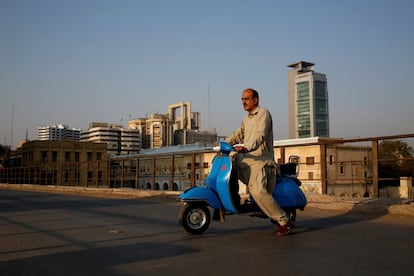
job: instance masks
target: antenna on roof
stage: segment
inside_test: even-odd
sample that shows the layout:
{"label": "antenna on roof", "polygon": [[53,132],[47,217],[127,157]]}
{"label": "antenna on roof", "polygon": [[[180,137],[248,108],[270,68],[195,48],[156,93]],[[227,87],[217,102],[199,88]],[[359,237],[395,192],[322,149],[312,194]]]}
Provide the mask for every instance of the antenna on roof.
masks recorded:
{"label": "antenna on roof", "polygon": [[14,134],[13,136],[14,126],[14,105],[13,103],[12,108],[11,124],[11,149],[15,148],[14,147],[13,143],[14,137],[13,138]]}
{"label": "antenna on roof", "polygon": [[207,120],[208,130],[210,130],[210,85],[208,82],[208,116]]}

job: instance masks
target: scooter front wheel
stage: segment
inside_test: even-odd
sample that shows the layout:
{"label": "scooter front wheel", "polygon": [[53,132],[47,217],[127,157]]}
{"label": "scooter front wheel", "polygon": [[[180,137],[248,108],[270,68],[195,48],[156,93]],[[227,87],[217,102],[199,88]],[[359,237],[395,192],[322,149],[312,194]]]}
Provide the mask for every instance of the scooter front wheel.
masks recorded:
{"label": "scooter front wheel", "polygon": [[196,204],[192,203],[186,203],[181,209],[178,216],[179,222],[185,231],[192,234],[201,234],[208,229],[211,219],[210,212],[206,204],[202,204],[200,203]]}

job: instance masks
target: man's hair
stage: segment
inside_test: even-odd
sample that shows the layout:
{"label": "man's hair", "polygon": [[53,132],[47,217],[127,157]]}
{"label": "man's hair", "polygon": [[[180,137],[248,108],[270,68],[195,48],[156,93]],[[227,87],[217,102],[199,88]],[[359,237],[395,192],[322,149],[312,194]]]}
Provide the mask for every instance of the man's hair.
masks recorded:
{"label": "man's hair", "polygon": [[244,90],[247,91],[251,91],[253,94],[253,98],[255,98],[259,99],[259,94],[256,90],[251,88],[247,88],[247,89]]}

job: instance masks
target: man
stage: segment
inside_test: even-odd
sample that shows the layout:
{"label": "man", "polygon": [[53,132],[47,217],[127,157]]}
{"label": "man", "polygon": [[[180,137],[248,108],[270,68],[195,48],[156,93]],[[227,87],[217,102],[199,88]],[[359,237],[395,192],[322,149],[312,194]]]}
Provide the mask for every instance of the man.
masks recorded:
{"label": "man", "polygon": [[285,235],[290,233],[292,227],[288,217],[271,195],[274,189],[276,181],[276,165],[274,160],[273,137],[273,126],[271,114],[266,109],[259,107],[259,96],[257,91],[251,88],[243,90],[242,97],[242,103],[245,110],[249,113],[242,121],[240,128],[233,132],[226,140],[226,141],[234,146],[237,153],[235,161],[238,173],[238,177],[243,183],[247,184],[250,192],[255,201],[261,209],[274,223],[281,225],[276,234],[280,236]]}

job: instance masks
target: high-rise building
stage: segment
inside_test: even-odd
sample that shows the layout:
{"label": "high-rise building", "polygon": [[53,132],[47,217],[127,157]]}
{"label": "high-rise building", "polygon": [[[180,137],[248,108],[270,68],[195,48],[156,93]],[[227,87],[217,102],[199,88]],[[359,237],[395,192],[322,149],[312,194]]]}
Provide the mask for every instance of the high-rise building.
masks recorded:
{"label": "high-rise building", "polygon": [[191,112],[191,102],[180,102],[174,104],[168,105],[168,110],[166,114],[152,114],[147,118],[139,118],[128,121],[128,127],[131,129],[136,129],[141,131],[142,139],[142,143],[141,145],[143,149],[156,148],[175,145],[183,145],[198,142],[205,144],[211,144],[217,141],[217,134],[213,132],[200,131],[200,112]]}
{"label": "high-rise building", "polygon": [[87,141],[101,143],[106,143],[108,152],[109,155],[130,154],[140,153],[139,152],[141,148],[141,131],[138,129],[124,129],[122,125],[116,124],[112,124],[96,122],[92,122],[89,124],[89,128],[81,133],[81,141]]}
{"label": "high-rise building", "polygon": [[123,128],[122,130],[121,128],[121,154],[132,154],[139,153],[141,149],[141,131],[137,129],[127,129]]}
{"label": "high-rise building", "polygon": [[46,140],[53,141],[66,140],[79,141],[80,139],[80,135],[81,129],[75,128],[70,128],[66,125],[60,124],[56,125],[50,126],[42,126],[38,127],[38,140]]}
{"label": "high-rise building", "polygon": [[135,130],[139,131],[142,143],[141,144],[141,148],[145,149],[152,148],[158,148],[169,145],[168,143],[170,139],[168,135],[168,124],[169,126],[168,116],[163,114],[151,114],[149,118],[139,118],[128,121],[128,127]]}
{"label": "high-rise building", "polygon": [[288,72],[288,93],[289,115],[289,135],[290,139],[313,137],[329,137],[329,117],[328,100],[327,79],[325,75],[314,71],[314,64],[309,62],[299,61],[286,66],[294,69]]}

